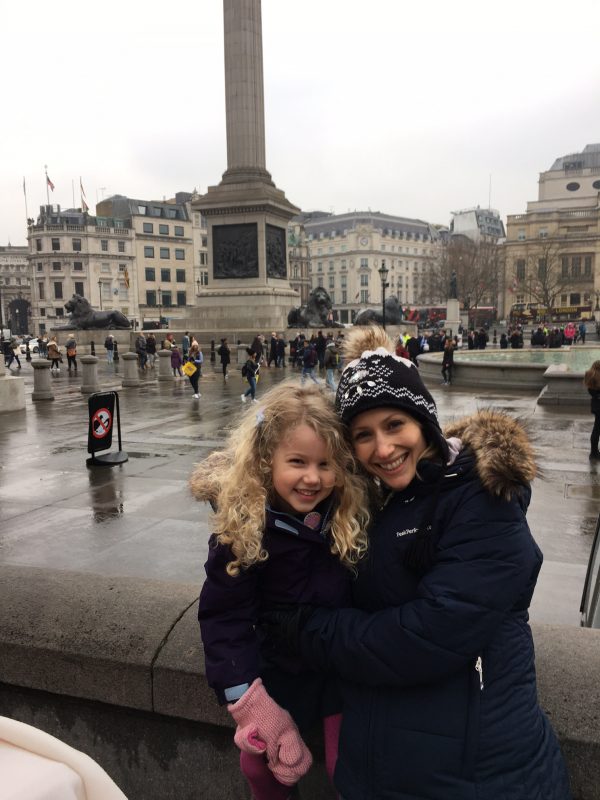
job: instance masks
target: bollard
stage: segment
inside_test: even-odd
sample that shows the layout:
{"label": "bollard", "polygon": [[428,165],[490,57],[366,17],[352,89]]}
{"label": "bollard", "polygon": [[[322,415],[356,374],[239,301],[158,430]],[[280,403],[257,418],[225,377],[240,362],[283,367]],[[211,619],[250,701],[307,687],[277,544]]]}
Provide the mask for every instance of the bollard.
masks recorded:
{"label": "bollard", "polygon": [[86,355],[79,358],[82,365],[82,381],[81,392],[85,394],[90,394],[101,390],[100,389],[97,367],[99,359],[97,357],[90,355]]}
{"label": "bollard", "polygon": [[54,396],[50,380],[50,371],[51,363],[47,360],[39,360],[31,362],[34,370],[34,386],[32,396],[32,400],[36,401],[41,400],[54,400]]}
{"label": "bollard", "polygon": [[216,360],[215,345],[215,341],[213,338],[210,343],[210,362],[211,364],[215,364]]}
{"label": "bollard", "polygon": [[[27,362],[31,362],[32,358],[31,357],[31,353],[29,345],[29,339],[26,344],[26,360]],[[39,353],[39,348],[38,351]]]}
{"label": "bollard", "polygon": [[140,382],[139,375],[137,367],[138,357],[135,352],[128,352],[123,354],[124,368],[124,377],[122,383],[123,387],[140,387]]}
{"label": "bollard", "polygon": [[173,382],[175,378],[172,373],[171,364],[171,350],[160,349],[157,354],[159,357],[159,367],[158,382],[164,382],[169,381]]}

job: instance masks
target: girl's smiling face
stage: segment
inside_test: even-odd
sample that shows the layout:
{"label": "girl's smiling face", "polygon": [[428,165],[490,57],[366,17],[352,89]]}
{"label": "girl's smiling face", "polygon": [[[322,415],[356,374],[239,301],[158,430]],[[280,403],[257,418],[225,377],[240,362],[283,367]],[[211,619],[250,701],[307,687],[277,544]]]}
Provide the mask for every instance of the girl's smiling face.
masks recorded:
{"label": "girl's smiling face", "polygon": [[312,428],[305,424],[300,424],[292,429],[274,451],[272,461],[272,482],[276,496],[274,504],[278,509],[292,513],[308,513],[331,494],[336,484],[336,476],[332,460],[325,442]]}
{"label": "girl's smiling face", "polygon": [[391,407],[384,407],[366,411],[356,416],[350,423],[351,438],[356,458],[369,473],[379,478],[390,488],[397,491],[406,488],[415,476],[418,462],[427,446],[421,427],[407,412]]}

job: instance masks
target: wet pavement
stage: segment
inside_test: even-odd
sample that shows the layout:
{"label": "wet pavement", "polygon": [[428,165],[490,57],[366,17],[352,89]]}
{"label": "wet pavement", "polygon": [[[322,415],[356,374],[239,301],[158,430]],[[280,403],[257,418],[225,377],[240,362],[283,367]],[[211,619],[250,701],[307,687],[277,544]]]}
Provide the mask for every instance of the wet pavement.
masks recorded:
{"label": "wet pavement", "polygon": [[[152,381],[153,373],[143,377],[143,386],[120,391],[123,446],[130,460],[119,467],[87,467],[87,400],[80,392],[80,377],[63,371],[52,379],[56,400],[32,403],[33,369],[23,358],[20,375],[25,378],[27,402],[25,411],[0,415],[0,563],[82,571],[108,576],[135,576],[201,584],[209,531],[207,506],[194,502],[187,489],[187,480],[194,463],[221,445],[229,425],[234,425],[243,407],[239,397],[245,387],[239,369],[233,366],[229,382],[223,382],[219,367],[205,366],[200,400],[192,400],[192,389],[186,377],[165,385]],[[530,615],[536,621],[578,624],[580,595],[596,520],[600,507],[600,467],[587,461],[593,417],[584,410],[559,411],[535,405],[535,395],[493,392],[472,392],[431,385],[443,423],[488,406],[507,411],[525,421],[535,442],[544,474],[535,480],[528,522],[546,557]],[[256,396],[286,374],[298,376],[296,370],[263,369]],[[116,387],[113,367],[100,363],[100,383],[107,388]]]}

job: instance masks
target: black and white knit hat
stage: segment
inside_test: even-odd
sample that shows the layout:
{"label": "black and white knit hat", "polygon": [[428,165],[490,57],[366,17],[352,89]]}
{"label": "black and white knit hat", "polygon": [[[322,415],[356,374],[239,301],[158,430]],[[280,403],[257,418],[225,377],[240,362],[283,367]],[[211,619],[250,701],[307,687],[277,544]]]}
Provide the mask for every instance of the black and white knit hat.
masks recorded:
{"label": "black and white knit hat", "polygon": [[448,447],[439,424],[435,401],[423,383],[417,367],[410,361],[390,352],[391,341],[381,329],[371,328],[354,334],[346,353],[352,356],[363,343],[374,348],[364,350],[346,365],[340,379],[336,396],[336,408],[343,422],[347,424],[360,413],[374,408],[389,407],[401,409],[422,425],[424,435],[427,442],[436,445],[443,457],[448,455]]}

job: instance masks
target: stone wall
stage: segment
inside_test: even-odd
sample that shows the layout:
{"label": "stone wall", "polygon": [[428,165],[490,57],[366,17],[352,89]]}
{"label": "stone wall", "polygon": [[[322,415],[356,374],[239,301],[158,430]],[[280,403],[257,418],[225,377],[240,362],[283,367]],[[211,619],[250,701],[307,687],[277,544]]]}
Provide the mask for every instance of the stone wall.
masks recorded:
{"label": "stone wall", "polygon": [[[0,713],[34,725],[88,753],[104,767],[131,800],[249,800],[237,766],[238,754],[232,740],[231,722],[226,712],[218,706],[204,676],[203,657],[196,621],[198,586],[135,578],[109,578],[89,574],[24,567],[0,566]],[[547,625],[534,627],[541,703],[549,715],[561,741],[571,774],[575,800],[597,800],[600,783],[600,729],[597,722],[600,705],[600,631]],[[318,742],[310,742],[318,764],[300,784],[300,800],[334,800],[326,781]]]}

